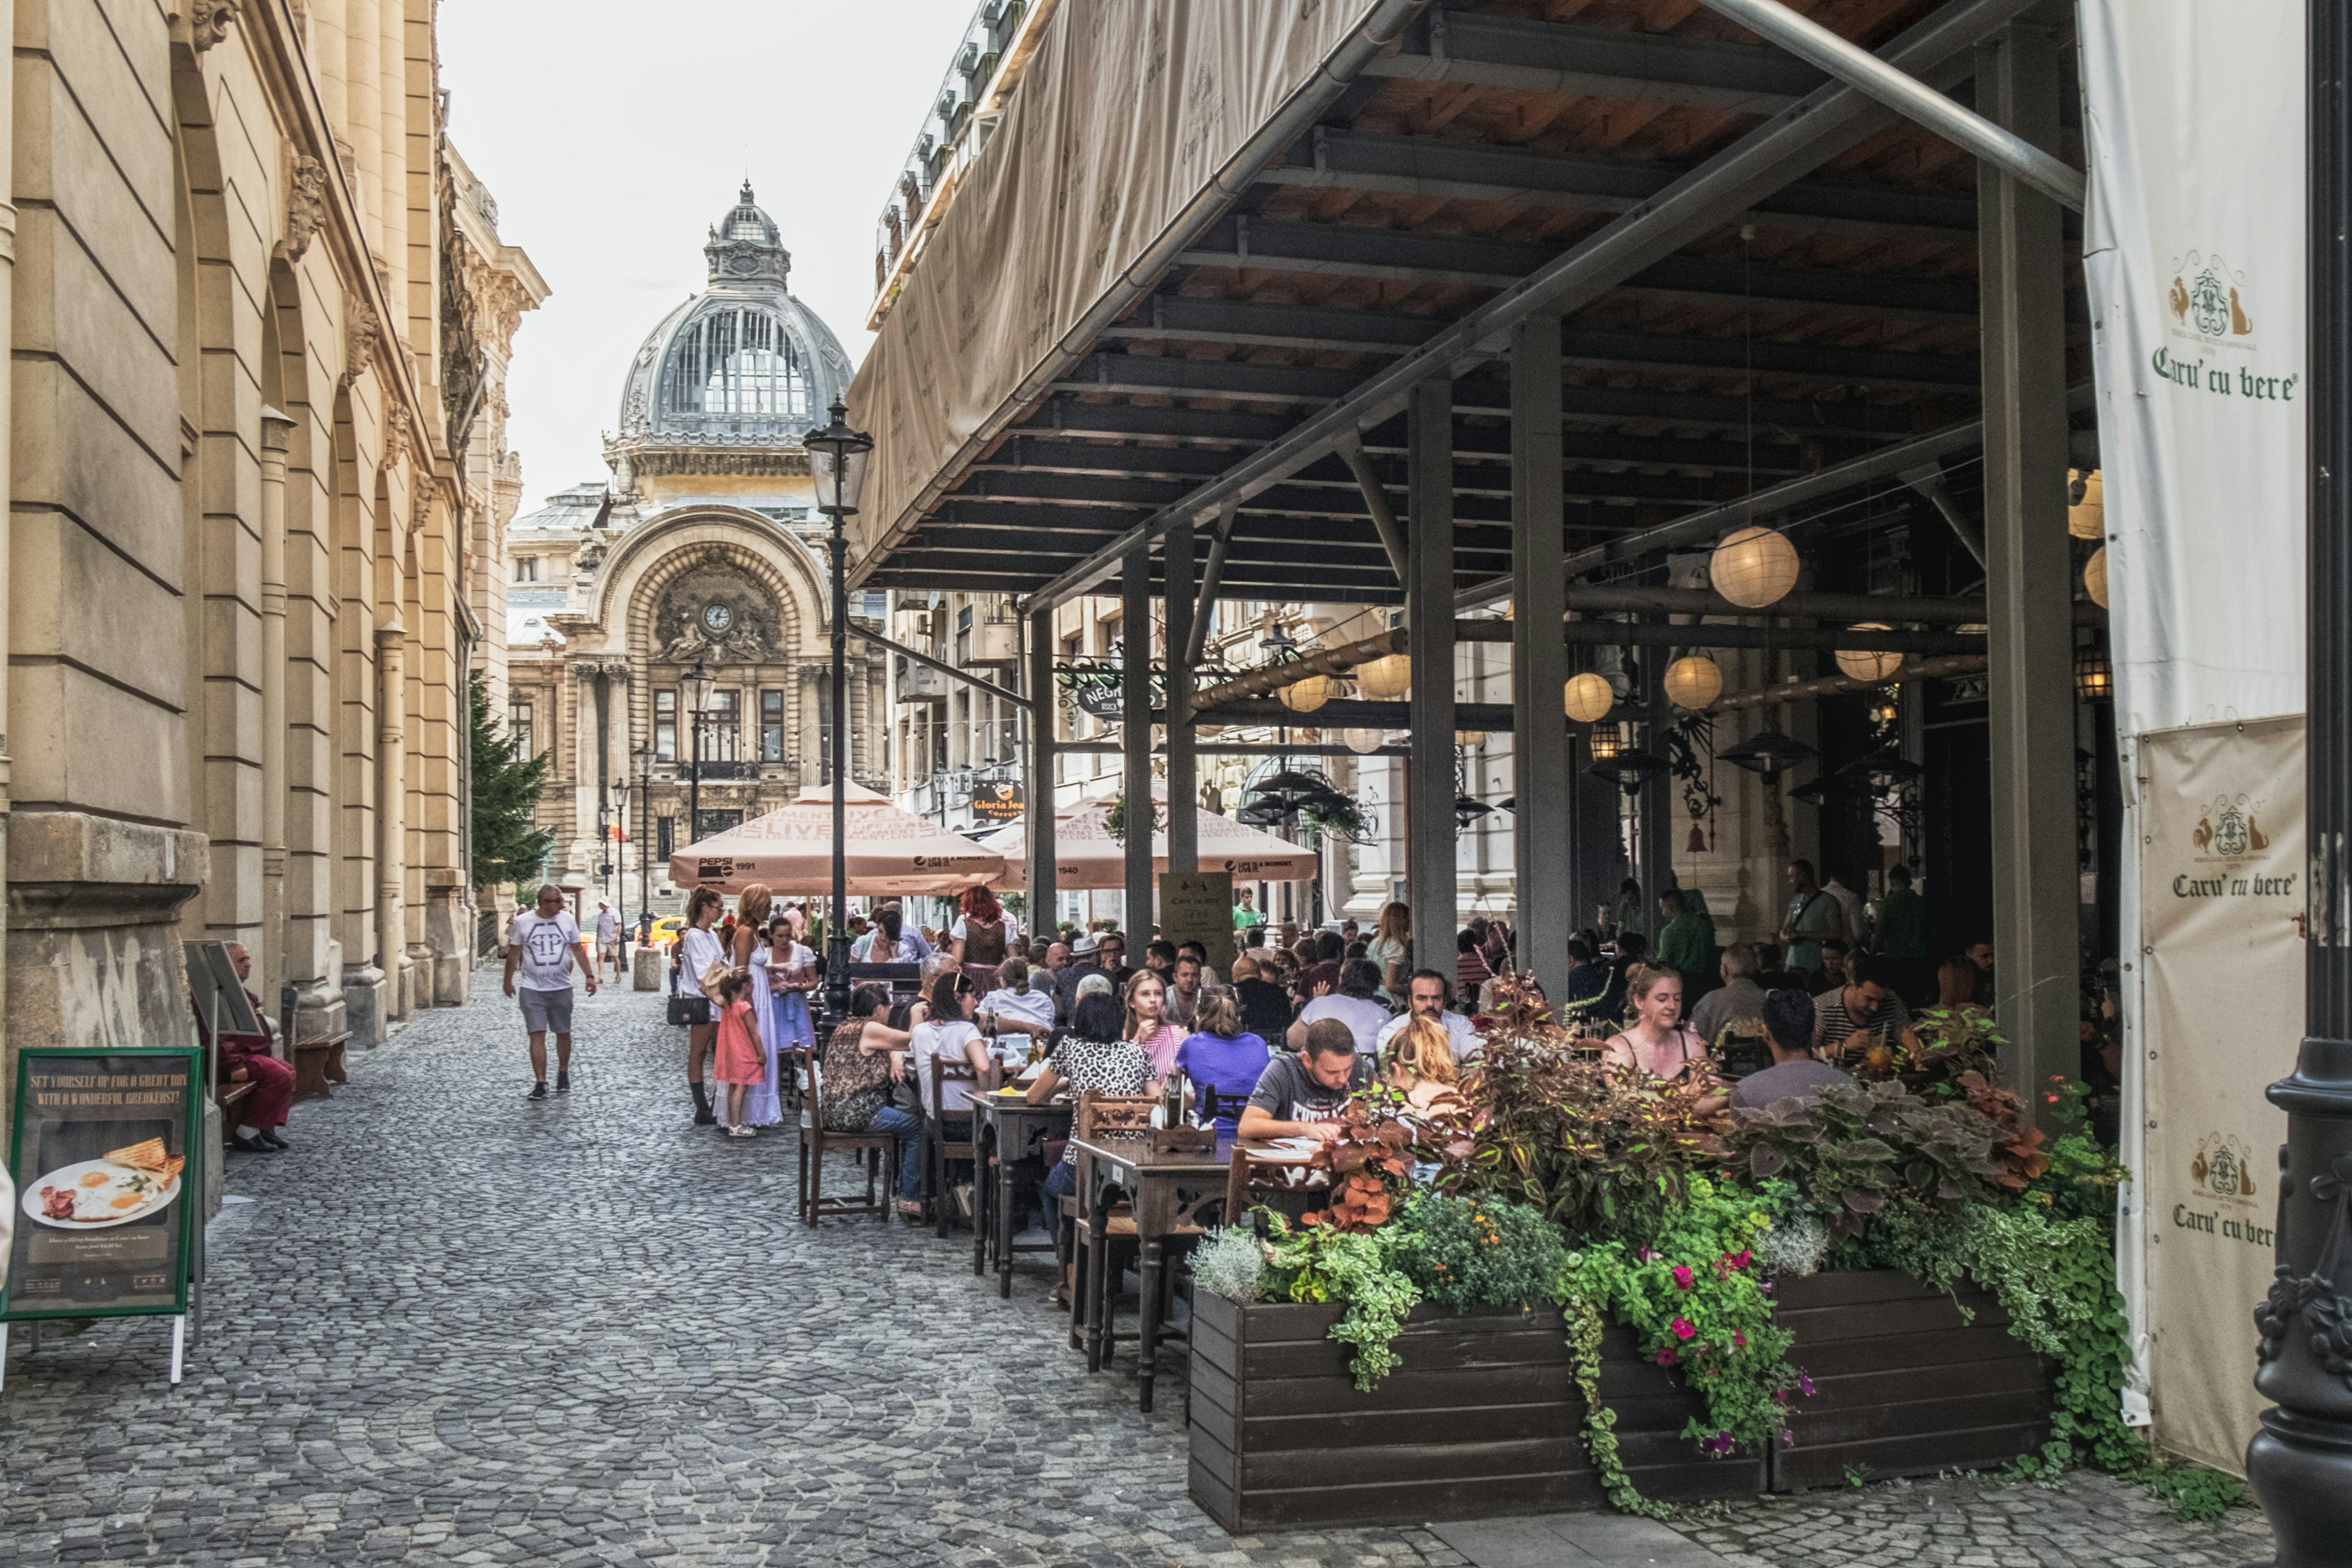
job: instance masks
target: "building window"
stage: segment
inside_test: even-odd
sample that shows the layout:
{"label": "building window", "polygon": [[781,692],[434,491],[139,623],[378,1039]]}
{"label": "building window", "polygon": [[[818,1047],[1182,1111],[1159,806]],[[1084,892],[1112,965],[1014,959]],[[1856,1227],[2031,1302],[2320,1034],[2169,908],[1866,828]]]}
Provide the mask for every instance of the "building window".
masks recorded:
{"label": "building window", "polygon": [[655,692],[655,757],[657,762],[674,762],[677,760],[677,694],[675,689],[662,689]]}
{"label": "building window", "polygon": [[528,760],[538,756],[535,742],[533,704],[530,700],[517,700],[509,704],[509,733],[515,742],[517,757]]}
{"label": "building window", "polygon": [[676,817],[671,816],[663,816],[656,818],[656,857],[665,867],[674,853]]}
{"label": "building window", "polygon": [[761,729],[760,760],[768,763],[782,763],[785,753],[784,691],[777,689],[763,689],[760,694]]}
{"label": "building window", "polygon": [[702,755],[705,761],[735,762],[740,757],[741,721],[741,691],[736,689],[713,690],[706,717]]}
{"label": "building window", "polygon": [[516,562],[514,581],[518,583],[536,583],[539,579],[539,563],[536,556],[519,556]]}

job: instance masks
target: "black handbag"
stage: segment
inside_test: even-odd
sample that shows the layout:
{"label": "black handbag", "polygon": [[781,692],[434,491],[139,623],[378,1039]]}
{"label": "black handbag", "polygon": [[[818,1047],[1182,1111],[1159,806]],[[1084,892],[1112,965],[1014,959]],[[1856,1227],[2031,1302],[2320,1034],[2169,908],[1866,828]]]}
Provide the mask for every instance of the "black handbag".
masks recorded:
{"label": "black handbag", "polygon": [[667,1005],[667,1020],[670,1025],[694,1026],[708,1025],[711,1020],[709,998],[703,996],[680,994],[677,988],[677,971],[673,968],[670,978],[670,992]]}

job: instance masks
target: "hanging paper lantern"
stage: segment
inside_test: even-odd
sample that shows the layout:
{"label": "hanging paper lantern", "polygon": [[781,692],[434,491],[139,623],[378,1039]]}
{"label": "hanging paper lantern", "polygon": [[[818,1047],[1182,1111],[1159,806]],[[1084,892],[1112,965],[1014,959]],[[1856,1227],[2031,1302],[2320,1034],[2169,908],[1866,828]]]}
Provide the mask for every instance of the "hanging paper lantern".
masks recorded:
{"label": "hanging paper lantern", "polygon": [[1330,699],[1334,683],[1328,676],[1314,675],[1279,688],[1277,695],[1284,705],[1294,711],[1303,713],[1316,711]]}
{"label": "hanging paper lantern", "polygon": [[1410,655],[1391,654],[1357,668],[1353,672],[1363,696],[1371,700],[1396,700],[1405,699],[1410,691],[1412,665]]}
{"label": "hanging paper lantern", "polygon": [[1567,717],[1579,722],[1594,723],[1605,717],[1614,705],[1614,693],[1608,680],[1599,674],[1587,671],[1572,677],[1564,686],[1564,710]]}
{"label": "hanging paper lantern", "polygon": [[2073,537],[2087,540],[2098,540],[2104,537],[2103,473],[2099,469],[2083,470],[2070,470],[2068,531]]}
{"label": "hanging paper lantern", "polygon": [[[1895,652],[1858,650],[1840,650],[1835,655],[1836,663],[1843,674],[1853,679],[1875,683],[1891,679],[1901,670],[1903,656]],[[1885,631],[1891,629],[1885,623],[1861,623],[1850,629],[1856,631]]]}
{"label": "hanging paper lantern", "polygon": [[1692,654],[1677,658],[1669,665],[1664,675],[1664,690],[1670,700],[1686,710],[1701,710],[1713,703],[1723,690],[1724,679],[1720,667],[1707,655]]}
{"label": "hanging paper lantern", "polygon": [[1457,745],[1466,747],[1475,747],[1483,744],[1487,737],[1486,731],[1455,731],[1455,742]]}
{"label": "hanging paper lantern", "polygon": [[2089,558],[2084,566],[2083,575],[2084,586],[2092,601],[2103,609],[2109,606],[2106,548],[2103,543]]}
{"label": "hanging paper lantern", "polygon": [[1710,580],[1717,593],[1732,604],[1747,609],[1763,609],[1783,599],[1797,583],[1801,565],[1795,547],[1785,536],[1771,529],[1750,525],[1733,531],[1716,547],[1709,563]]}
{"label": "hanging paper lantern", "polygon": [[1378,751],[1383,742],[1381,730],[1368,728],[1350,728],[1341,731],[1341,739],[1350,751],[1360,755],[1367,755]]}

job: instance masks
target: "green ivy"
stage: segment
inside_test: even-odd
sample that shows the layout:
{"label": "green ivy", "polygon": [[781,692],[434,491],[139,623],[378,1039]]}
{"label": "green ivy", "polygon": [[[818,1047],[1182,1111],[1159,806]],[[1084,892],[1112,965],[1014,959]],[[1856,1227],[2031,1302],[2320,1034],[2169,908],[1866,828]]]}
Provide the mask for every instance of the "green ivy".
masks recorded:
{"label": "green ivy", "polygon": [[1391,1344],[1422,1294],[1391,1258],[1395,1240],[1389,1232],[1350,1233],[1310,1222],[1294,1229],[1283,1216],[1269,1214],[1269,1232],[1265,1241],[1265,1287],[1269,1296],[1304,1304],[1342,1300],[1348,1309],[1329,1337],[1357,1347],[1350,1365],[1357,1388],[1368,1392],[1401,1363]]}
{"label": "green ivy", "polygon": [[1585,1408],[1583,1445],[1611,1504],[1622,1512],[1663,1519],[1671,1511],[1666,1505],[1642,1496],[1625,1468],[1615,1431],[1617,1414],[1603,1404],[1599,1386],[1604,1326],[1601,1310],[1591,1300],[1570,1290],[1563,1301],[1571,1372]]}

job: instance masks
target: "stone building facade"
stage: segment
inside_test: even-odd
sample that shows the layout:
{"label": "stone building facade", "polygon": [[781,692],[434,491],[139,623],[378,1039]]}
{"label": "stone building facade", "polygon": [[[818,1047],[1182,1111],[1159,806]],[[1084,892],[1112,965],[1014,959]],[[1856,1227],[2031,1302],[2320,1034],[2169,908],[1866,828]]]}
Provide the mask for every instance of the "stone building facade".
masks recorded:
{"label": "stone building facade", "polygon": [[256,952],[254,987],[275,1008],[281,985],[296,990],[301,1031],[374,1041],[390,1018],[465,996],[468,925],[463,672],[491,635],[467,582],[480,563],[473,531],[514,466],[502,448],[499,380],[519,310],[545,291],[520,253],[499,246],[442,133],[432,0],[173,0],[142,6],[56,0],[12,6],[16,68],[6,86],[13,260],[0,270],[8,343],[5,624],[5,1044],[155,1045],[191,1038],[183,939],[237,939]]}
{"label": "stone building facade", "polygon": [[[549,874],[584,899],[609,897],[624,910],[676,909],[666,865],[672,849],[783,805],[825,779],[831,726],[825,534],[802,438],[847,384],[851,365],[830,329],[789,292],[790,255],[747,181],[704,245],[708,281],[656,325],[625,371],[617,430],[605,443],[613,479],[565,489],[506,528],[509,721],[555,761],[539,820],[557,829]],[[850,650],[851,773],[858,782],[887,789],[882,660],[856,640]],[[711,678],[711,697],[698,727],[685,681],[698,666]],[[879,626],[882,595],[854,600],[853,615]]]}

